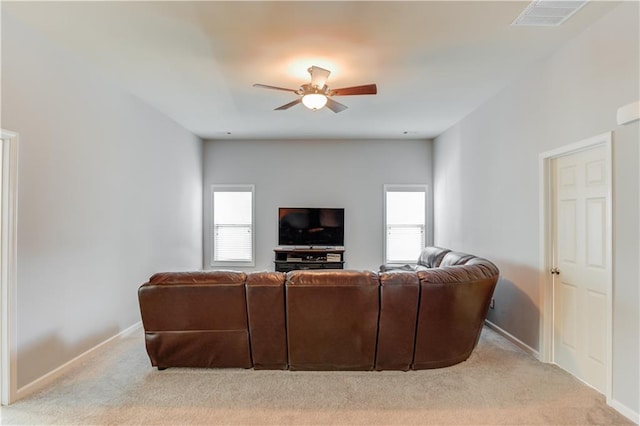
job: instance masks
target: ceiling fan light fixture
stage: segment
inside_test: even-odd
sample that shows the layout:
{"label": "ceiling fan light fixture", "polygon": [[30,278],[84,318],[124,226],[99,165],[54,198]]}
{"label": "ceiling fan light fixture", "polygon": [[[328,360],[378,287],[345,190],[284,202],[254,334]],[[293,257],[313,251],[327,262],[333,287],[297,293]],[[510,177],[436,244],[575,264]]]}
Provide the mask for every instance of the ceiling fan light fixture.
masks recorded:
{"label": "ceiling fan light fixture", "polygon": [[317,93],[311,93],[305,94],[302,98],[302,103],[308,108],[312,110],[317,110],[322,108],[326,105],[327,101],[327,97],[323,94]]}
{"label": "ceiling fan light fixture", "polygon": [[331,71],[315,66],[311,66],[308,70],[311,76],[311,82],[303,84],[297,89],[293,89],[256,83],[252,86],[268,89],[291,92],[298,96],[295,100],[274,109],[278,111],[286,110],[301,103],[307,108],[315,111],[326,107],[334,113],[338,113],[347,109],[347,106],[328,98],[335,96],[360,95],[373,95],[377,94],[377,88],[376,84],[371,84],[334,89],[330,89],[325,82]]}

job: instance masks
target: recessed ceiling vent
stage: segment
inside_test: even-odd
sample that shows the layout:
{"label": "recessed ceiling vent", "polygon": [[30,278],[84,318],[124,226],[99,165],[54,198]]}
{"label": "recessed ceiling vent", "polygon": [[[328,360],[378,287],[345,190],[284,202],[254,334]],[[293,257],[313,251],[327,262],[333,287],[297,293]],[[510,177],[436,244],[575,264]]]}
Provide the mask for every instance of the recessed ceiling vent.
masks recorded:
{"label": "recessed ceiling vent", "polygon": [[587,3],[587,0],[570,0],[566,1],[558,0],[538,0],[533,2],[510,24],[513,26],[558,26],[562,24],[572,16]]}

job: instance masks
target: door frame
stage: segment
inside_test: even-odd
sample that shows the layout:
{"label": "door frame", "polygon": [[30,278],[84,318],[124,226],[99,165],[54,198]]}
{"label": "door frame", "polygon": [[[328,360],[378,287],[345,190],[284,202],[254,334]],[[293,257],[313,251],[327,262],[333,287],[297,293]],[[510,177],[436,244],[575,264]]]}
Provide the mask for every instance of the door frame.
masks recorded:
{"label": "door frame", "polygon": [[607,284],[606,316],[607,320],[605,397],[608,405],[612,398],[612,366],[613,348],[612,344],[613,322],[612,318],[613,268],[613,168],[612,156],[613,150],[613,132],[609,131],[562,147],[539,154],[539,248],[540,316],[540,329],[539,354],[541,362],[554,363],[553,354],[553,329],[554,325],[553,314],[553,279],[550,271],[553,266],[553,186],[551,171],[551,161],[556,158],[601,146],[605,147],[608,170],[608,184],[607,221],[606,226],[609,233],[606,243],[606,260],[608,265]]}
{"label": "door frame", "polygon": [[8,405],[15,401],[17,393],[17,345],[16,340],[17,308],[17,215],[18,175],[18,134],[13,132],[0,129],[0,137],[3,141],[2,146],[2,202],[0,226],[2,226],[0,246],[0,318],[1,322],[0,329],[0,405]]}

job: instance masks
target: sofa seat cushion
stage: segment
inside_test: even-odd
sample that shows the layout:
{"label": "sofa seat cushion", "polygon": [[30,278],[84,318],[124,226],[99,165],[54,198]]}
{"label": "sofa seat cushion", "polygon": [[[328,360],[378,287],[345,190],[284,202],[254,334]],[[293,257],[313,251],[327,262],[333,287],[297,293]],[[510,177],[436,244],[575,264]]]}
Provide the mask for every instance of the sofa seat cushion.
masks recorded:
{"label": "sofa seat cushion", "polygon": [[415,266],[408,264],[384,264],[379,267],[379,272],[398,271],[413,271],[415,270]]}

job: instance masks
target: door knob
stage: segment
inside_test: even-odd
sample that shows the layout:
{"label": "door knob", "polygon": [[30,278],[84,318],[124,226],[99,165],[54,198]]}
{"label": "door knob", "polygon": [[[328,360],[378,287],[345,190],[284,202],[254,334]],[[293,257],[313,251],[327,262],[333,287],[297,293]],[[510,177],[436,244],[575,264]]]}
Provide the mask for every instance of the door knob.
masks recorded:
{"label": "door knob", "polygon": [[559,269],[557,267],[553,267],[550,272],[552,273],[550,274],[554,274],[559,275],[560,273]]}

